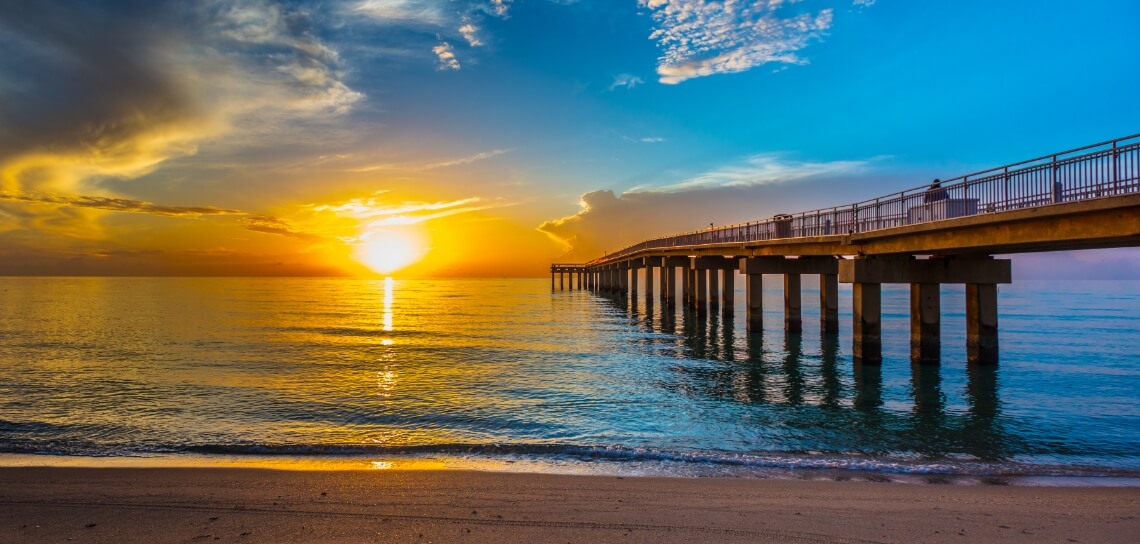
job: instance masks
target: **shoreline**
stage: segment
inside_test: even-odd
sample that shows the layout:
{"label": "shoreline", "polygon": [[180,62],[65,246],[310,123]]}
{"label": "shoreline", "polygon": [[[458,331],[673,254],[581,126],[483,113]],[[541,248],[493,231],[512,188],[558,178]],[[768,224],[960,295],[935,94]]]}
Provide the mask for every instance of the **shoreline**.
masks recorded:
{"label": "shoreline", "polygon": [[679,478],[544,474],[451,470],[287,470],[260,468],[130,468],[0,467],[0,531],[11,543],[76,540],[87,542],[325,541],[338,542],[823,542],[964,542],[1043,542],[1135,542],[1140,532],[1140,489],[1129,487],[1061,487],[894,485],[873,482],[738,478]]}
{"label": "shoreline", "polygon": [[41,454],[0,454],[0,470],[18,468],[133,469],[237,469],[322,472],[434,471],[637,478],[724,479],[893,483],[910,485],[998,486],[1035,487],[1140,488],[1140,476],[1112,474],[981,474],[891,471],[869,469],[802,467],[780,467],[692,466],[681,469],[676,465],[605,460],[581,460],[476,456],[327,456],[164,454],[129,456],[97,456]]}

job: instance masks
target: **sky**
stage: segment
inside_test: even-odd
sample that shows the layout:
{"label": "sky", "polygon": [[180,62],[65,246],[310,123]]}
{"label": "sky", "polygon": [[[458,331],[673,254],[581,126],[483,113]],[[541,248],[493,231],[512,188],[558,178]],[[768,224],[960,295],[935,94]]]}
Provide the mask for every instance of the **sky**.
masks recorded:
{"label": "sky", "polygon": [[[967,173],[1140,132],[1140,3],[1131,1],[811,0],[323,0],[79,1],[0,2],[0,275],[257,275],[542,276],[551,262],[581,262],[649,237],[859,201]],[[1014,277],[1140,278],[1140,250],[1121,249],[1017,257]]]}

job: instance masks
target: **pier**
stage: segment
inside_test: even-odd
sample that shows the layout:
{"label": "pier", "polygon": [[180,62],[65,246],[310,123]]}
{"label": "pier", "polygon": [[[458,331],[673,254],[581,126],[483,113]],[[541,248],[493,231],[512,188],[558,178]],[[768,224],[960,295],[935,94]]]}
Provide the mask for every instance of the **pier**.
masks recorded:
{"label": "pier", "polygon": [[801,275],[819,276],[820,329],[825,332],[838,331],[839,283],[852,284],[853,352],[856,362],[873,365],[881,362],[881,284],[910,284],[911,359],[918,364],[939,363],[941,284],[964,284],[967,334],[967,360],[975,364],[998,363],[998,285],[1012,283],[1012,261],[993,257],[1018,253],[1140,246],[1140,134],[1011,164],[852,204],[654,238],[621,249],[585,263],[551,265],[552,289],[587,289],[604,295],[638,298],[637,284],[644,283],[647,304],[657,300],[672,310],[679,303],[700,315],[712,311],[733,315],[736,274],[743,279],[747,327],[756,332],[762,325],[764,275],[783,275],[785,331],[796,334],[802,330]]}

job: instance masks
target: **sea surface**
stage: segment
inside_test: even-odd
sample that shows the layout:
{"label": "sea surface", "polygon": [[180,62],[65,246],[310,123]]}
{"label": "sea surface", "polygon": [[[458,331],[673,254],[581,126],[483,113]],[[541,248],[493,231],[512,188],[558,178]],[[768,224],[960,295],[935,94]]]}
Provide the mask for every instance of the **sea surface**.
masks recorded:
{"label": "sea surface", "polygon": [[924,478],[1004,483],[1010,479],[1069,478],[1137,481],[1140,476],[1140,282],[1019,282],[999,287],[1001,363],[995,367],[966,365],[964,299],[962,286],[942,287],[942,365],[914,367],[909,360],[908,286],[883,286],[883,365],[859,366],[851,360],[851,286],[841,286],[840,332],[820,334],[815,276],[804,276],[803,334],[784,333],[780,277],[766,277],[764,332],[752,334],[745,329],[742,290],[737,291],[735,317],[663,310],[659,301],[616,299],[581,290],[552,291],[549,279],[407,280],[240,278],[0,278],[0,464],[67,458],[348,460],[383,468],[421,461],[444,467],[534,471],[701,476]]}

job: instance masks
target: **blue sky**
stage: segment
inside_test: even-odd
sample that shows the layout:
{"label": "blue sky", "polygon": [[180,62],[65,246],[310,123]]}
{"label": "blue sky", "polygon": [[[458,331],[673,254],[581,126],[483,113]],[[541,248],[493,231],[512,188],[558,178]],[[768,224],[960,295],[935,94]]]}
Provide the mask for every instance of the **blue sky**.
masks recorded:
{"label": "blue sky", "polygon": [[[302,266],[305,256],[368,237],[366,222],[397,208],[436,239],[424,251],[442,248],[442,231],[470,228],[522,248],[518,269],[536,273],[551,259],[581,258],[650,236],[854,201],[989,167],[1139,132],[1140,4],[1126,1],[1018,2],[865,0],[720,2],[685,0],[422,0],[119,2],[48,1],[0,7],[0,127],[1,235],[11,256],[43,263],[46,270],[98,252],[110,274],[147,261],[218,260],[219,270],[269,258]],[[1124,250],[1058,257],[1079,274],[1105,262],[1140,277],[1140,256]],[[473,253],[422,272],[496,274],[502,269]],[[315,210],[354,210],[352,218],[318,216]],[[345,234],[341,219],[354,219],[359,232]]]}

